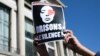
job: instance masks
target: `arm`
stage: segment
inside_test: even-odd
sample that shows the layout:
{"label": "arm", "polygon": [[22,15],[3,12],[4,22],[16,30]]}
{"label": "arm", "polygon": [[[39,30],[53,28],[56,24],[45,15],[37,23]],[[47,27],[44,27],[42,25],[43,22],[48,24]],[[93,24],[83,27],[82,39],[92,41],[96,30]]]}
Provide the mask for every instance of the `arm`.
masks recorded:
{"label": "arm", "polygon": [[[83,55],[84,56],[95,56],[95,52],[92,51],[87,48],[80,43],[77,38],[73,35],[72,31],[68,30],[65,31],[65,35],[64,39],[65,41],[69,46],[72,50]],[[38,44],[36,41],[34,45],[36,46],[36,50],[39,52],[40,56],[48,56],[48,52],[47,52],[45,44]]]}
{"label": "arm", "polygon": [[35,33],[33,37],[34,39],[33,45],[36,47],[36,51],[41,55],[39,56],[49,56],[46,48],[45,44],[39,44],[36,38],[36,37]]}
{"label": "arm", "polygon": [[40,55],[41,56],[49,56],[46,48],[45,44],[38,44],[38,43],[34,41],[34,46],[35,46],[37,51]]}
{"label": "arm", "polygon": [[68,30],[64,31],[66,32],[65,35],[65,41],[68,45],[69,43],[69,46],[72,50],[81,54],[84,56],[95,56],[95,53],[84,46],[83,46],[73,34],[72,31]]}

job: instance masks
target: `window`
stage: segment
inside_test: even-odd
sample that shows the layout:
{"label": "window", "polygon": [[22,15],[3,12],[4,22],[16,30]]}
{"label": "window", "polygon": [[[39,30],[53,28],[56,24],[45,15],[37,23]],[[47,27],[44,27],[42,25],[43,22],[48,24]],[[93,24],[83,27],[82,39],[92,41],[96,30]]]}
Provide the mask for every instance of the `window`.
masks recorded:
{"label": "window", "polygon": [[48,42],[48,45],[52,46],[53,48],[54,46],[54,42]]}
{"label": "window", "polygon": [[24,0],[27,2],[30,4],[31,4],[32,0]]}
{"label": "window", "polygon": [[56,51],[54,43],[55,45],[55,42],[53,41],[51,42],[47,42],[46,45],[49,55],[50,56],[56,56],[55,51]]}
{"label": "window", "polygon": [[25,36],[30,39],[32,39],[33,33],[34,33],[33,29],[33,25],[32,20],[31,20],[27,18],[25,20]]}
{"label": "window", "polygon": [[32,39],[34,31],[33,32],[33,27],[32,20],[31,20],[28,18],[26,18],[25,21],[25,46],[26,52],[26,56],[37,56],[37,54],[35,50],[35,47],[33,45],[33,40]]}
{"label": "window", "polygon": [[50,48],[48,48],[48,50],[49,56],[55,56],[55,50],[54,50]]}
{"label": "window", "polygon": [[9,22],[10,14],[9,16],[10,12],[10,9],[2,4],[0,4],[0,50],[8,51],[8,48],[9,44],[8,46],[9,38],[9,26],[10,26]]}

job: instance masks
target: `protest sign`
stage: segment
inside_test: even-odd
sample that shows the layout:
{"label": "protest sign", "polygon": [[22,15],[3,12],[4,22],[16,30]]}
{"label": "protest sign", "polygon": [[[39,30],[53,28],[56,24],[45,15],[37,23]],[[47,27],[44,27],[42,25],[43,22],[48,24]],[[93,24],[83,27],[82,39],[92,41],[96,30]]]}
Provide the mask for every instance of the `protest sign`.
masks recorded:
{"label": "protest sign", "polygon": [[40,43],[45,42],[57,40],[63,39],[64,38],[63,35],[63,31],[65,28],[65,21],[64,17],[63,8],[64,7],[56,5],[41,3],[33,3],[33,17],[34,23],[35,31],[37,38],[36,36],[37,39]]}

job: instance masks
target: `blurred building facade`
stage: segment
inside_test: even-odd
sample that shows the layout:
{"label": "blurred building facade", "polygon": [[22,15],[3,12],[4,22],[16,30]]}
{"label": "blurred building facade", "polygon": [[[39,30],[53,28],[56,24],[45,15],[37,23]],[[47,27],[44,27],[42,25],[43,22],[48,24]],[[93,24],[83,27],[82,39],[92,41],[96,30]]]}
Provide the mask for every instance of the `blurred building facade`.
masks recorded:
{"label": "blurred building facade", "polygon": [[[33,42],[32,37],[34,33],[33,21],[32,16],[32,7],[31,2],[36,0],[24,0],[26,1],[22,0],[0,0],[0,56],[39,56],[35,49],[34,45],[33,47]],[[60,40],[58,41],[46,43],[46,46],[50,56],[81,56],[79,55],[71,50],[72,49],[64,48],[63,44],[63,40]],[[47,0],[50,2],[55,4],[56,2],[56,4],[64,6],[59,0]],[[44,1],[46,0],[41,0]]]}

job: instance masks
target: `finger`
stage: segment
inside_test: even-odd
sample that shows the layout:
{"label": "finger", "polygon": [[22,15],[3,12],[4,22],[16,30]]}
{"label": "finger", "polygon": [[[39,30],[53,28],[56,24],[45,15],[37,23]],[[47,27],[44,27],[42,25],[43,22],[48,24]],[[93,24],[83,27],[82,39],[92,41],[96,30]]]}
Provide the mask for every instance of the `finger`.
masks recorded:
{"label": "finger", "polygon": [[68,40],[72,38],[72,36],[70,35],[66,35],[65,38],[64,38],[67,43],[70,41]]}
{"label": "finger", "polygon": [[38,46],[38,42],[34,41],[33,44],[33,45],[37,47]]}
{"label": "finger", "polygon": [[64,30],[64,34],[69,33],[73,34],[72,30],[66,29],[68,30]]}
{"label": "finger", "polygon": [[36,46],[40,45],[39,41],[36,37],[33,41],[33,44]]}
{"label": "finger", "polygon": [[67,33],[63,35],[66,35],[64,36],[65,38],[70,37],[72,37],[72,34],[71,33]]}
{"label": "finger", "polygon": [[39,41],[38,38],[34,38],[34,41]]}
{"label": "finger", "polygon": [[73,38],[72,37],[68,37],[67,39],[66,37],[66,41],[67,43],[71,41],[69,40]]}
{"label": "finger", "polygon": [[37,36],[36,34],[33,34],[33,38]]}
{"label": "finger", "polygon": [[33,40],[35,41],[33,42],[38,42],[39,41],[38,36],[35,36]]}

